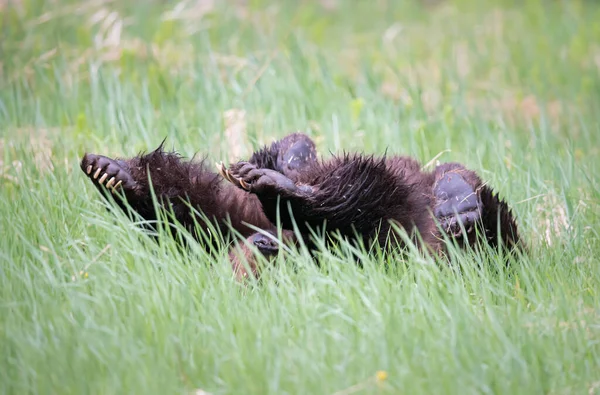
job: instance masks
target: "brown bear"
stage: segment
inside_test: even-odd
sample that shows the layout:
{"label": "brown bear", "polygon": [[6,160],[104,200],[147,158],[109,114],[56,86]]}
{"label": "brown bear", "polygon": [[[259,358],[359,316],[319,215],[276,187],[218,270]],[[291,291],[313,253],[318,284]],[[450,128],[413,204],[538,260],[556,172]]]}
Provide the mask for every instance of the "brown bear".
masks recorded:
{"label": "brown bear", "polygon": [[430,172],[423,171],[419,162],[411,157],[346,154],[323,160],[318,159],[314,142],[306,134],[294,133],[255,152],[249,160],[236,163],[228,168],[219,163],[217,172],[210,171],[205,161],[187,161],[174,152],[164,152],[162,143],[155,151],[126,159],[112,159],[101,155],[85,154],[81,162],[81,169],[102,192],[119,192],[118,205],[125,210],[127,205],[147,221],[157,221],[151,188],[162,209],[168,209],[180,223],[198,239],[211,226],[230,239],[233,230],[247,240],[240,249],[232,249],[230,256],[235,273],[240,279],[248,275],[247,267],[257,276],[256,258],[249,245],[255,246],[262,255],[269,257],[279,252],[276,223],[281,226],[283,242],[289,244],[298,242],[298,235],[311,250],[310,231],[317,229],[353,241],[374,242],[390,247],[404,244],[393,230],[392,223],[403,229],[421,249],[436,253],[445,252],[445,235],[456,241],[461,247],[476,246],[481,240],[492,246],[517,247],[520,243],[517,226],[511,210],[474,172],[457,163],[443,163]]}

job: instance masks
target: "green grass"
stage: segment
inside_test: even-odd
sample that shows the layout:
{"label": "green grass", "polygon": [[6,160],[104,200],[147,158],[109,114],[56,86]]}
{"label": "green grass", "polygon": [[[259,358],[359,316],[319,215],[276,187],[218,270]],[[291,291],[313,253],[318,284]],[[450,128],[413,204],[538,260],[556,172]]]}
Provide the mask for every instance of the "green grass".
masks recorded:
{"label": "green grass", "polygon": [[[328,8],[315,1],[180,3],[89,0],[85,2],[14,0],[0,6],[0,383],[0,393],[110,394],[114,393],[169,394],[202,390],[216,394],[446,393],[600,394],[600,184],[598,180],[600,145],[600,5],[592,1],[443,1],[435,7],[401,1],[338,1]],[[280,260],[259,286],[244,288],[233,282],[224,249],[219,260],[211,259],[197,246],[182,252],[165,236],[157,245],[121,214],[110,212],[77,165],[84,151],[126,157],[155,147],[167,136],[167,145],[188,156],[207,153],[212,160],[231,160],[296,129],[314,136],[324,157],[343,150],[414,155],[423,161],[461,161],[477,171],[512,204],[532,253],[504,269],[495,253],[473,256],[461,254],[455,267],[441,268],[416,256],[380,258],[363,253],[364,270],[352,264],[345,249],[323,253],[319,269],[301,252],[288,259],[300,266],[297,272]],[[230,110],[246,117],[230,126],[223,115]],[[244,138],[239,143],[227,137],[226,130],[238,128]],[[387,372],[386,380],[375,379],[378,370]]]}

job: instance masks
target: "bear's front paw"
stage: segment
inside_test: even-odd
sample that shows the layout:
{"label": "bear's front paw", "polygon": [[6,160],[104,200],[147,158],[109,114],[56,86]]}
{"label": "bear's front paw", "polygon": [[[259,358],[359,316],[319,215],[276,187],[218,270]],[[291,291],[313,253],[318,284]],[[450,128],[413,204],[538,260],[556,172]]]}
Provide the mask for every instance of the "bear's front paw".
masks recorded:
{"label": "bear's front paw", "polygon": [[124,162],[112,159],[99,155],[86,153],[81,162],[81,168],[91,181],[98,187],[103,187],[115,193],[120,187],[126,190],[130,190],[134,188],[136,184],[132,177],[128,171]]}
{"label": "bear's front paw", "polygon": [[218,171],[226,180],[239,187],[252,193],[264,195],[267,194],[278,194],[288,196],[297,194],[299,190],[293,181],[284,175],[274,170],[261,168],[257,168],[254,164],[247,162],[238,162],[227,169],[222,162],[217,164]]}

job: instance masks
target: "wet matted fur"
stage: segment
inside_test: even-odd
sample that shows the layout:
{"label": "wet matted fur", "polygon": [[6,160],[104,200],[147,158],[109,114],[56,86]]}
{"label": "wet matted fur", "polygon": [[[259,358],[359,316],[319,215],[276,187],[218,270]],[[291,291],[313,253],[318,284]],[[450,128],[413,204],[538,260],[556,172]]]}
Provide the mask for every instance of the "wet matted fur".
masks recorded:
{"label": "wet matted fur", "polygon": [[[205,160],[186,160],[174,152],[165,152],[162,144],[154,151],[125,159],[113,159],[93,154],[84,154],[80,167],[102,193],[119,190],[131,208],[146,220],[155,221],[157,217],[152,198],[151,187],[160,205],[174,214],[174,218],[197,238],[202,236],[196,232],[214,226],[231,241],[231,228],[247,240],[240,254],[230,253],[233,267],[240,267],[239,257],[253,261],[249,245],[255,245],[263,255],[272,256],[274,245],[264,239],[276,234],[276,222],[286,231],[285,243],[296,243],[298,238],[289,231],[296,226],[303,241],[311,246],[309,234],[311,230],[320,229],[351,241],[376,242],[390,247],[404,243],[393,231],[392,223],[405,230],[420,249],[439,253],[445,250],[444,236],[449,236],[464,247],[475,246],[482,240],[495,248],[500,245],[513,249],[520,241],[515,219],[509,207],[472,171],[457,163],[442,164],[431,172],[423,171],[419,162],[413,158],[401,156],[383,157],[353,153],[322,159],[317,158],[314,142],[304,134],[294,133],[255,152],[248,161],[239,162],[227,168],[220,164],[217,172],[212,171]],[[477,228],[484,234],[483,238],[475,238]],[[256,228],[266,231],[262,236],[257,236]],[[124,203],[116,199],[121,208],[125,209]]]}

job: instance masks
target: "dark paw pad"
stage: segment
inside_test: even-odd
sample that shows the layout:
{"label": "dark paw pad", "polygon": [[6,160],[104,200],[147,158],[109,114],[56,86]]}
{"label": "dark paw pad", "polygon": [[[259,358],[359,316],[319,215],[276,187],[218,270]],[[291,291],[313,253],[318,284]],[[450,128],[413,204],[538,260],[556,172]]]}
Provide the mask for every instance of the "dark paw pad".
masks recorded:
{"label": "dark paw pad", "polygon": [[472,186],[468,184],[462,176],[456,172],[449,171],[440,178],[434,187],[434,195],[436,199],[436,204],[434,213],[444,230],[448,233],[454,236],[458,236],[462,233],[461,224],[468,233],[472,231],[476,222],[481,218],[481,203],[480,198]]}
{"label": "dark paw pad", "polygon": [[314,150],[314,146],[310,140],[303,139],[294,143],[279,160],[279,167],[283,169],[285,174],[289,173],[293,175],[297,172],[300,171],[315,161],[316,157]]}
{"label": "dark paw pad", "polygon": [[233,165],[229,168],[226,168],[223,163],[217,164],[218,171],[226,180],[239,187],[248,191],[259,194],[269,193],[273,193],[285,195],[293,195],[300,191],[293,181],[284,175],[276,171],[262,168],[257,168],[254,164],[247,162],[240,162]]}
{"label": "dark paw pad", "polygon": [[256,233],[251,240],[253,244],[264,256],[268,258],[277,255],[279,249],[279,245],[277,241],[273,238],[267,235],[260,233]]}
{"label": "dark paw pad", "polygon": [[85,154],[81,162],[81,168],[97,187],[103,187],[110,190],[114,193],[118,188],[122,188],[126,190],[134,188],[136,184],[127,170],[125,162],[108,158],[104,156],[92,154]]}

